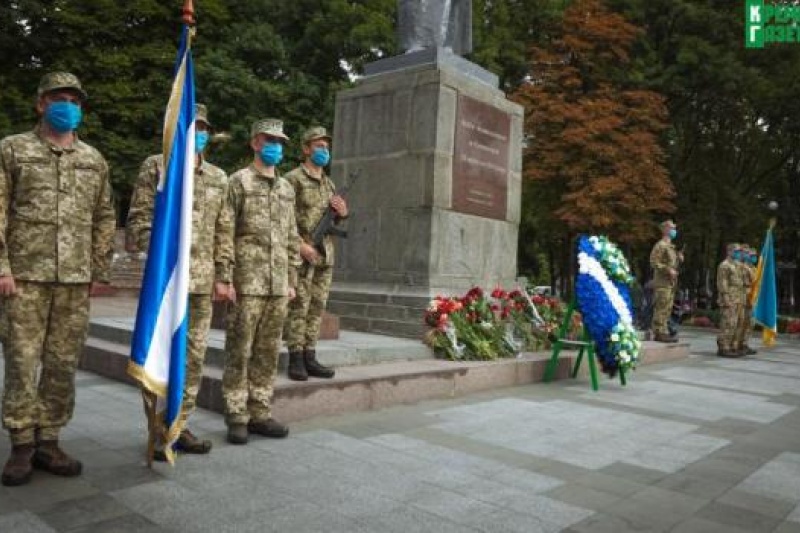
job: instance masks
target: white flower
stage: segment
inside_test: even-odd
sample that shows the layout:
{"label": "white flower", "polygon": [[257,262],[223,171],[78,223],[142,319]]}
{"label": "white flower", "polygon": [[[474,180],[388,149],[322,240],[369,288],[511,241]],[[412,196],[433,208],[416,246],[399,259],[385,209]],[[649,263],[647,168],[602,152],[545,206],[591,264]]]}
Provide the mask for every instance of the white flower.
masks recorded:
{"label": "white flower", "polygon": [[615,334],[612,334],[610,337],[611,342],[619,342],[620,338],[619,335]]}

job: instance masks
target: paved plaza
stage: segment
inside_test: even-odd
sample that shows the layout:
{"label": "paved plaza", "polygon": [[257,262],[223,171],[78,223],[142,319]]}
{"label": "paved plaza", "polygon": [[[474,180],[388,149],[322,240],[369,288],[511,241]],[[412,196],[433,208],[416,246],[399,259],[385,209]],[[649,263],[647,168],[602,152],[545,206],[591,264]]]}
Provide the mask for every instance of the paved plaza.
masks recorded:
{"label": "paved plaza", "polygon": [[[145,421],[137,389],[81,371],[75,418],[63,435],[63,446],[85,462],[84,476],[65,480],[37,471],[30,486],[0,489],[0,532],[153,532],[176,531],[241,532],[596,532],[659,531],[693,532],[800,531],[800,342],[784,339],[774,348],[745,359],[725,360],[713,357],[714,339],[708,332],[688,331],[682,335],[692,343],[691,359],[639,368],[623,389],[617,381],[601,380],[601,391],[593,393],[585,379],[502,389],[460,398],[292,423],[290,438],[279,442],[256,437],[244,448],[226,444],[222,416],[200,410],[191,421],[195,432],[213,439],[215,448],[209,456],[181,456],[175,468],[159,464],[150,470],[144,464]],[[2,439],[0,453],[5,458],[10,446]]]}

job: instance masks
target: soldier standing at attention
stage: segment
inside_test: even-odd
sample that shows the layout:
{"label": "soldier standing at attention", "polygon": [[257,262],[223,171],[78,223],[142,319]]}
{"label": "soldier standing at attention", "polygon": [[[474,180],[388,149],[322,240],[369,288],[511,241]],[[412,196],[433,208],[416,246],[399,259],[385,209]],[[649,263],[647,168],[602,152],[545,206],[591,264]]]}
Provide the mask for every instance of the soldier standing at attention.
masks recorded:
{"label": "soldier standing at attention", "polygon": [[335,370],[324,366],[317,361],[315,348],[319,335],[322,316],[329,293],[333,275],[334,247],[332,236],[325,235],[322,250],[316,250],[310,236],[330,205],[339,220],[348,217],[347,205],[343,198],[335,194],[335,185],[323,170],[330,160],[330,146],[331,138],[324,127],[313,127],[305,132],[302,139],[303,163],[284,177],[293,186],[295,194],[295,208],[299,237],[299,253],[304,261],[299,271],[296,298],[290,302],[285,336],[289,352],[288,378],[304,382],[309,377],[332,378]]}
{"label": "soldier standing at attention", "polygon": [[654,308],[651,326],[655,341],[668,343],[677,342],[676,338],[669,335],[667,323],[672,309],[678,276],[678,268],[680,256],[672,242],[677,236],[677,228],[672,220],[666,220],[659,225],[663,236],[654,246],[650,255],[650,263],[653,273],[654,301]]}
{"label": "soldier standing at attention", "polygon": [[740,269],[736,261],[738,254],[738,245],[732,243],[727,246],[727,256],[720,264],[717,271],[717,279],[718,301],[721,315],[720,320],[720,331],[717,342],[718,346],[718,357],[740,357],[744,354],[737,351],[734,346],[734,336],[743,304],[743,284]]}
{"label": "soldier standing at attention", "polygon": [[[208,337],[212,316],[212,300],[228,300],[232,298],[232,287],[230,283],[230,271],[233,254],[231,211],[227,201],[228,191],[228,180],[224,171],[208,162],[202,154],[209,139],[211,125],[206,106],[198,103],[195,107],[196,130],[195,139],[196,158],[194,176],[192,244],[190,261],[189,316],[185,383],[180,417],[184,427],[176,443],[176,449],[185,453],[204,454],[211,450],[211,441],[198,439],[185,425],[194,408],[202,379]],[[126,247],[129,252],[146,252],[149,245],[156,190],[160,176],[164,169],[163,155],[149,156],[142,164],[132,198],[126,227],[128,234]],[[154,459],[161,461],[167,460],[164,451],[156,449]]]}
{"label": "soldier standing at attention", "polygon": [[117,217],[112,204],[107,163],[98,151],[80,140],[75,131],[82,120],[82,108],[87,96],[76,76],[64,71],[43,75],[37,91],[36,110],[40,119],[33,131],[4,138],[0,143],[0,290],[6,314],[5,369],[2,409],[3,426],[9,431],[12,449],[2,474],[2,484],[12,486],[28,483],[34,467],[61,476],[77,476],[83,471],[81,462],[67,455],[59,446],[59,433],[72,417],[75,398],[75,370],[88,332],[89,296],[94,284],[108,282]]}
{"label": "soldier standing at attention", "polygon": [[756,273],[755,264],[757,260],[757,256],[753,250],[747,244],[743,244],[739,256],[739,265],[743,288],[743,297],[742,314],[737,322],[737,326],[734,337],[734,347],[738,352],[742,352],[746,355],[755,355],[757,351],[748,346],[752,324],[752,315],[753,309],[750,300],[749,295],[755,280]]}
{"label": "soldier standing at attention", "polygon": [[299,265],[297,223],[295,217],[295,196],[293,187],[278,174],[277,167],[283,156],[283,143],[289,139],[283,132],[283,122],[276,119],[263,119],[252,124],[250,145],[254,153],[253,163],[230,176],[229,199],[233,211],[235,255],[233,281],[237,301],[229,313],[226,336],[223,392],[228,441],[234,444],[247,444],[249,432],[277,439],[287,437],[289,429],[271,417],[271,402],[278,360],[279,346],[289,300],[294,299]]}

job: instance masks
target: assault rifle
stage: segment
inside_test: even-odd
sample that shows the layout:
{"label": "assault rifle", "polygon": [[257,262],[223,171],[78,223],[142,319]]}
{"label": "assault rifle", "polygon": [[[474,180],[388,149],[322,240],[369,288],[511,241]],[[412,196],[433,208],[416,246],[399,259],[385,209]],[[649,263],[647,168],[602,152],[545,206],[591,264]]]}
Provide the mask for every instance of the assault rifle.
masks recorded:
{"label": "assault rifle", "polygon": [[[312,232],[311,237],[311,243],[317,250],[320,254],[325,255],[325,250],[323,244],[324,236],[331,235],[347,239],[348,231],[337,228],[335,224],[337,214],[329,204],[324,214]],[[347,194],[360,175],[361,168],[349,174],[349,183],[335,193],[345,199]]]}

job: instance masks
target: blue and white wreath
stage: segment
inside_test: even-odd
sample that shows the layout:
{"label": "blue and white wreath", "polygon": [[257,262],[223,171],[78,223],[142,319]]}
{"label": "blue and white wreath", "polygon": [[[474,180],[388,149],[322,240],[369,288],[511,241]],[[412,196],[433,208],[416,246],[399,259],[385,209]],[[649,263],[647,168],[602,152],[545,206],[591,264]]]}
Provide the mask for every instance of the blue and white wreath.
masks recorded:
{"label": "blue and white wreath", "polygon": [[632,306],[628,284],[633,281],[628,264],[620,250],[605,237],[591,236],[581,236],[578,245],[578,259],[579,271],[576,283],[576,288],[578,307],[582,315],[584,326],[597,347],[597,356],[603,371],[613,377],[621,367],[625,371],[635,368],[641,349],[641,344],[633,324]]}

